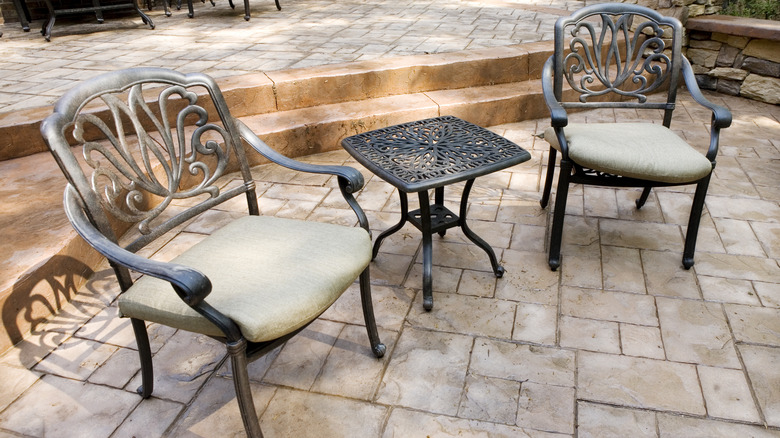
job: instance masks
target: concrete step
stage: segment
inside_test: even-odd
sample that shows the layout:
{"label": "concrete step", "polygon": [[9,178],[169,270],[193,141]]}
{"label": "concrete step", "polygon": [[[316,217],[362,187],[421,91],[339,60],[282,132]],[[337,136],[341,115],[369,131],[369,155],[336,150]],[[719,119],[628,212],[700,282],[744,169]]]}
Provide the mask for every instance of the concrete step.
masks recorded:
{"label": "concrete step", "polygon": [[[278,71],[231,77],[218,81],[233,114],[239,117],[305,108],[342,102],[350,102],[388,96],[442,90],[448,90],[525,81],[540,77],[542,64],[552,52],[551,42],[540,42],[505,47],[437,54],[399,57],[390,59],[328,65],[318,67]],[[0,161],[47,151],[39,133],[40,121],[52,112],[52,107],[41,107],[9,113],[0,113]]]}
{"label": "concrete step", "polygon": [[[231,103],[231,110],[272,147],[289,156],[296,157],[338,149],[342,138],[356,133],[413,120],[442,115],[454,115],[483,126],[488,126],[547,116],[537,72],[530,74],[530,51],[522,46],[489,51],[465,52],[424,57],[424,63],[401,57],[396,65],[362,63],[273,73],[274,81],[257,77],[228,79],[219,83]],[[0,202],[4,207],[0,215],[0,226],[5,236],[0,243],[1,259],[0,305],[5,330],[0,333],[0,353],[18,342],[39,323],[58,310],[91,275],[101,258],[76,235],[65,217],[62,206],[62,192],[66,182],[51,156],[36,146],[23,148],[21,156],[0,160]],[[28,145],[41,138],[34,121],[29,119],[12,138],[26,138]],[[28,112],[43,118],[51,109]],[[446,74],[453,76],[454,87],[447,87]],[[253,164],[261,163],[259,156],[249,152]]]}

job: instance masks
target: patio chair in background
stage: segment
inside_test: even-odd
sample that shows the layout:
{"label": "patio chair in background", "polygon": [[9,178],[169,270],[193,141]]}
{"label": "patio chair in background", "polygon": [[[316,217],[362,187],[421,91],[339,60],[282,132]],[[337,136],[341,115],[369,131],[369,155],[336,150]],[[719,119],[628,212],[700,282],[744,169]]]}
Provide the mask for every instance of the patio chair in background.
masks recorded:
{"label": "patio chair in background", "polygon": [[[250,21],[250,11],[249,0],[244,0],[244,5],[245,13],[244,17],[246,21]],[[193,0],[187,0],[188,10],[188,18],[194,18]],[[279,0],[274,0],[277,10],[281,11],[281,6]],[[235,4],[234,6],[233,0],[228,0],[231,8],[235,9]],[[181,5],[181,0],[177,0],[177,10]],[[214,0],[209,0],[212,6],[216,6]],[[200,0],[204,3],[205,3],[205,0]]]}
{"label": "patio chair in background", "polygon": [[[555,52],[544,65],[542,80],[544,97],[551,114],[551,126],[545,130],[544,137],[550,144],[549,162],[541,204],[544,209],[549,200],[557,153],[561,154],[560,168],[549,248],[549,266],[555,271],[561,264],[560,250],[569,184],[575,183],[606,186],[645,188],[635,203],[641,209],[653,187],[696,184],[681,263],[687,269],[693,265],[696,240],[705,197],[717,154],[720,130],[731,125],[731,113],[726,109],[708,102],[699,91],[690,63],[680,52],[684,29],[678,20],[641,6],[620,3],[590,5],[556,21],[554,37]],[[711,111],[710,141],[706,154],[702,154],[670,130],[680,75],[694,100]],[[613,108],[619,121],[621,108],[636,112],[650,119],[663,112],[661,123],[568,123],[567,109],[588,109]]]}
{"label": "patio chair in background", "polygon": [[[76,231],[111,262],[122,290],[117,302],[121,314],[131,320],[138,346],[142,371],[141,397],[150,397],[153,387],[152,360],[145,322],[153,322],[213,337],[224,343],[231,360],[234,386],[247,435],[262,436],[248,380],[247,363],[291,338],[324,312],[358,277],[365,321],[372,351],[379,358],[386,352],[378,337],[370,294],[369,267],[372,248],[367,219],[351,194],[363,186],[363,176],[352,167],[309,165],[278,154],[254,135],[244,123],[232,117],[214,80],[202,74],[184,74],[157,68],[138,68],[104,74],[79,85],[63,96],[41,126],[42,134],[69,182],[65,190],[65,210]],[[257,196],[241,140],[271,161],[297,171],[336,175],[341,193],[357,217],[358,227],[259,216]],[[189,220],[229,200],[246,196],[249,214],[225,225],[168,263],[138,255],[138,251],[184,227]],[[240,171],[230,183],[221,178],[233,168]],[[72,149],[66,139],[71,134],[79,147]],[[158,99],[152,105],[144,101],[153,95]],[[138,279],[130,272],[146,274]]]}

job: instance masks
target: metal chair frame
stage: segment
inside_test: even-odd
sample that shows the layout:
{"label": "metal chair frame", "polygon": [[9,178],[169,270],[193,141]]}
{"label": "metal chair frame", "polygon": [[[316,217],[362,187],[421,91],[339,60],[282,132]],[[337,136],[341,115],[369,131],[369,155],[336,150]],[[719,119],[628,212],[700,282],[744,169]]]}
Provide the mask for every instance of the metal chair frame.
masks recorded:
{"label": "metal chair frame", "polygon": [[[620,3],[590,5],[556,21],[554,34],[555,52],[544,64],[542,76],[543,95],[551,115],[551,122],[561,149],[560,167],[549,248],[549,266],[553,271],[560,267],[562,234],[569,185],[573,183],[617,187],[644,187],[636,203],[638,209],[644,205],[653,187],[680,185],[614,175],[587,169],[570,159],[565,133],[568,122],[567,109],[613,108],[618,109],[663,110],[663,126],[670,128],[680,75],[692,97],[698,103],[711,111],[711,137],[706,156],[715,168],[720,130],[731,125],[731,114],[727,109],[709,102],[700,91],[690,64],[681,52],[683,26],[676,18],[666,17],[651,9],[636,5]],[[692,266],[700,220],[711,173],[699,180],[682,184],[697,184],[686,234],[682,263],[687,270]],[[558,151],[551,146],[541,204],[544,209],[549,201]],[[660,91],[667,86],[664,102],[649,102],[646,97],[651,93]],[[565,95],[575,94],[579,99],[564,98],[564,84],[569,87]],[[591,101],[610,96],[617,97],[616,101]],[[669,28],[671,35],[664,33]]]}
{"label": "metal chair frame", "polygon": [[[336,175],[342,195],[355,214],[361,227],[369,232],[368,219],[352,195],[365,183],[360,172],[350,167],[317,165],[300,162],[279,154],[264,143],[244,124],[231,116],[218,86],[210,77],[200,74],[185,74],[158,68],[136,68],[104,74],[83,83],[63,96],[55,106],[54,113],[44,120],[40,131],[68,180],[64,202],[67,215],[77,232],[110,261],[123,293],[133,285],[132,271],[168,281],[182,300],[223,332],[223,336],[214,337],[225,344],[232,366],[234,385],[246,433],[254,438],[262,436],[251,393],[247,364],[280,345],[306,327],[267,342],[253,343],[244,337],[236,323],[209,304],[208,296],[212,288],[211,280],[196,270],[185,266],[151,260],[136,254],[138,250],[178,225],[231,198],[245,194],[250,215],[259,215],[258,201],[248,162],[242,147],[242,140],[271,162],[299,171]],[[137,391],[144,399],[153,392],[152,356],[145,321],[131,318],[141,363],[142,384]],[[374,356],[382,357],[386,351],[378,336],[371,299],[369,267],[358,276],[365,323]],[[204,194],[209,198],[158,225],[154,221],[173,200]],[[213,183],[230,170],[232,163],[237,163],[244,183],[237,187],[219,190]],[[116,221],[138,224],[141,236],[127,244],[121,245]],[[66,130],[82,145],[87,166],[83,167],[76,158],[66,137]],[[108,108],[108,116],[83,111],[85,105],[100,98]],[[150,94],[141,87],[148,84],[164,86],[157,94],[157,109],[146,103]],[[137,135],[140,151],[130,151],[124,130]],[[95,127],[110,140],[111,146],[89,138]],[[160,162],[166,177],[155,176],[150,164],[155,158]],[[148,192],[163,199],[158,206],[145,204]],[[221,125],[208,121],[212,104]],[[184,121],[196,119],[194,132],[190,135]],[[208,140],[206,136],[216,134],[221,141]],[[206,97],[199,96],[193,89],[207,91]],[[126,92],[127,103],[115,96]],[[188,184],[186,178],[196,178],[195,184]],[[190,139],[189,150],[185,144],[188,135]],[[150,118],[154,128],[147,130]],[[176,122],[171,130],[170,121]]]}

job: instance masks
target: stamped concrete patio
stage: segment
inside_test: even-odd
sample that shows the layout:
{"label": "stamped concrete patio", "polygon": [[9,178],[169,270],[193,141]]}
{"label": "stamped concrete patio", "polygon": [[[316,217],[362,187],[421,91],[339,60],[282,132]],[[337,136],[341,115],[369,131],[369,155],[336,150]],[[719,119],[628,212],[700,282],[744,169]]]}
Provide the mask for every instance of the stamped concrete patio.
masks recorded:
{"label": "stamped concrete patio", "polygon": [[[545,248],[549,212],[538,207],[540,179],[545,173],[547,144],[533,135],[547,127],[547,119],[491,127],[534,153],[531,161],[477,180],[469,209],[470,225],[494,247],[507,271],[501,280],[492,276],[486,255],[455,230],[434,239],[434,310],[421,309],[420,233],[409,226],[386,241],[371,268],[377,321],[388,352],[380,361],[371,355],[364,331],[356,285],[304,333],[250,367],[258,413],[266,437],[440,437],[445,436],[556,437],[763,437],[780,436],[780,208],[780,107],[709,93],[708,98],[733,110],[735,124],[723,133],[719,162],[707,202],[694,267],[686,272],[680,262],[690,191],[681,188],[655,190],[643,210],[634,209],[635,190],[591,188],[570,192],[561,270],[552,273],[546,265]],[[64,310],[0,359],[0,436],[66,437],[241,436],[243,431],[223,348],[209,338],[151,325],[157,387],[152,398],[142,401],[134,391],[139,384],[139,369],[130,322],[116,318],[115,289],[108,269],[99,271]],[[254,168],[262,214],[355,224],[332,179],[262,165]],[[358,198],[377,233],[396,222],[400,208],[394,188],[361,169],[367,181]],[[241,210],[228,206],[175,231],[153,257],[166,261]],[[701,108],[684,98],[672,124],[683,138],[706,143],[707,127]],[[359,166],[343,151],[308,156],[311,162]],[[576,120],[615,120],[613,112],[577,113]],[[447,193],[450,202],[457,202],[458,186]]]}

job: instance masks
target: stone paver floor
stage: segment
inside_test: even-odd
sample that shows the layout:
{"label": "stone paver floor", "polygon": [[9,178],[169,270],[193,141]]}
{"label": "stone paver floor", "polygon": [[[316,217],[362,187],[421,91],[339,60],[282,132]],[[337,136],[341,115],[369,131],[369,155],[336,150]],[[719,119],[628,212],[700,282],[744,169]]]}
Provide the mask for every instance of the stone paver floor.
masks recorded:
{"label": "stone paver floor", "polygon": [[[732,109],[735,124],[723,133],[720,155],[703,217],[694,267],[688,271],[681,268],[682,238],[692,190],[679,187],[654,191],[643,210],[634,209],[635,189],[574,188],[564,232],[563,266],[555,273],[546,267],[545,240],[550,214],[538,206],[540,179],[545,172],[547,144],[533,136],[550,122],[537,120],[491,127],[534,153],[531,161],[478,180],[471,195],[470,224],[495,248],[507,271],[501,280],[492,276],[486,256],[454,229],[434,241],[434,310],[425,313],[421,303],[420,232],[407,227],[387,241],[371,266],[375,308],[387,354],[381,361],[370,355],[355,286],[305,332],[250,367],[258,412],[266,437],[439,437],[446,436],[547,437],[779,437],[780,427],[780,107],[710,93],[709,98]],[[151,436],[240,436],[243,431],[222,346],[209,338],[151,325],[157,386],[152,398],[143,401],[135,393],[139,368],[129,321],[116,318],[116,289],[107,270],[98,272],[63,311],[0,360],[0,436],[112,437]],[[255,167],[262,214],[354,224],[353,218],[330,178],[308,176],[267,166]],[[368,183],[358,197],[377,233],[395,222],[400,208],[393,188],[362,169]],[[697,106],[684,97],[672,124],[682,136],[706,145],[708,120]],[[156,256],[167,259],[237,212],[225,209],[180,231]],[[312,162],[357,165],[344,151],[308,156]],[[615,120],[613,111],[578,113],[575,120]],[[448,189],[447,198],[456,203],[458,187]]]}

